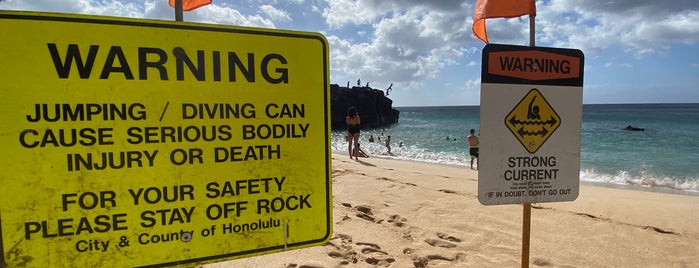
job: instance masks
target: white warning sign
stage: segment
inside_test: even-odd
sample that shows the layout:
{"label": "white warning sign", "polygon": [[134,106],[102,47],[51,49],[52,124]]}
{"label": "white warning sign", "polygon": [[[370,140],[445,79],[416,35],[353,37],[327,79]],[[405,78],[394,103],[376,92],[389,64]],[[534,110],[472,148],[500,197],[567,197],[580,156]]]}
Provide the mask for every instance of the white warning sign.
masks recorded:
{"label": "white warning sign", "polygon": [[570,201],[577,199],[579,188],[580,151],[582,111],[583,54],[579,50],[501,45],[486,45],[483,52],[480,123],[480,163],[478,180],[479,201],[485,205]]}

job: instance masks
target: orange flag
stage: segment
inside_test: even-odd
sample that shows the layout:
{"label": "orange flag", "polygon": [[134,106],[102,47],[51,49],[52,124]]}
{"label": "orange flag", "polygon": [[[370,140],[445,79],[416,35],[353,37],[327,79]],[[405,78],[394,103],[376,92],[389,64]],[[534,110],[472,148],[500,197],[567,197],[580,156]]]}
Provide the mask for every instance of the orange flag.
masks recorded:
{"label": "orange flag", "polygon": [[509,18],[518,17],[527,14],[532,17],[536,16],[536,11],[535,0],[477,0],[474,12],[472,30],[476,36],[487,44],[488,40],[486,30],[485,18]]}
{"label": "orange flag", "polygon": [[[195,9],[212,3],[212,0],[182,0],[183,4],[183,11],[190,11]],[[175,0],[169,0],[169,5],[174,8],[175,6]]]}

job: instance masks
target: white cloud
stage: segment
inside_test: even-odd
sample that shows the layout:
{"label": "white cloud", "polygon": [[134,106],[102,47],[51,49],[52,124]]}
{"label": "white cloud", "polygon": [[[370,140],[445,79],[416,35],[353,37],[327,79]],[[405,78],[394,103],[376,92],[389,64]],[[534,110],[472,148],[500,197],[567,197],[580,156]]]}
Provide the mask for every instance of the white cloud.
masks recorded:
{"label": "white cloud", "polygon": [[270,5],[263,5],[258,8],[262,11],[262,12],[268,16],[274,21],[291,21],[289,14],[285,11],[278,9]]}
{"label": "white cloud", "polygon": [[557,46],[582,48],[585,52],[597,53],[611,46],[620,45],[629,52],[637,56],[652,54],[666,50],[674,43],[694,44],[699,42],[699,2],[692,0],[681,0],[669,2],[646,0],[631,0],[609,1],[596,0],[590,1],[562,0],[551,0],[547,5],[539,0],[537,24],[540,28],[536,33],[542,33],[542,39]]}
{"label": "white cloud", "polygon": [[[458,64],[467,53],[472,53],[464,47],[471,39],[471,30],[465,23],[464,10],[429,9],[417,4],[411,7],[403,7],[402,12],[395,10],[389,14],[385,14],[371,25],[374,31],[369,42],[354,44],[348,39],[344,40],[336,35],[329,39],[332,51],[331,74],[333,80],[344,79],[357,80],[348,76],[358,76],[365,80],[383,83],[400,82],[403,87],[418,86],[423,85],[419,81],[436,78],[446,67]],[[391,1],[386,1],[385,5],[377,3],[378,7],[390,6]],[[358,1],[344,4],[361,5]]]}
{"label": "white cloud", "polygon": [[466,98],[480,98],[481,81],[479,77],[474,79],[469,79],[463,82],[463,84],[458,85],[458,87],[457,94],[451,97]]}
{"label": "white cloud", "polygon": [[143,17],[143,7],[135,3],[126,3],[119,1],[99,1],[99,2],[87,0],[35,0],[31,1],[13,0],[7,0],[0,3],[0,9],[13,10],[40,11],[66,13],[85,14],[104,15],[126,17]]}
{"label": "white cloud", "polygon": [[612,62],[608,62],[604,64],[605,69],[606,68],[616,68],[620,67],[627,68],[632,68],[633,66],[632,64],[628,63],[620,63]]}
{"label": "white cloud", "polygon": [[634,50],[643,50],[647,48],[658,47],[666,49],[673,43],[679,42],[687,44],[697,43],[699,40],[699,11],[684,11],[658,21],[639,19],[635,27],[624,36],[624,41],[626,45]]}
{"label": "white cloud", "polygon": [[253,15],[242,15],[239,11],[228,6],[216,5],[209,5],[195,10],[185,15],[191,15],[191,21],[232,25],[257,27],[268,28],[276,28],[274,23],[270,20],[263,17],[257,14]]}
{"label": "white cloud", "polygon": [[328,6],[323,9],[323,16],[325,19],[327,24],[332,28],[338,28],[343,26],[346,24],[368,24],[375,20],[378,17],[382,16],[386,13],[392,11],[393,6],[392,1],[369,0],[367,1],[343,0],[328,0],[327,2]]}

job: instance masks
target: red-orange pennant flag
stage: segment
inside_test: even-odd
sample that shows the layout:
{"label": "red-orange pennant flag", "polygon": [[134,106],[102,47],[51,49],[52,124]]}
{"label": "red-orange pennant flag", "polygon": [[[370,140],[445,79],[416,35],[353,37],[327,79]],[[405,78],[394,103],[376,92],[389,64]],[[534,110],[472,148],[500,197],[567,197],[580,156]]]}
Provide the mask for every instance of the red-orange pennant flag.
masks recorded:
{"label": "red-orange pennant flag", "polygon": [[535,0],[477,0],[474,12],[472,29],[476,36],[487,44],[488,42],[485,19],[490,18],[509,18],[518,17],[527,14],[532,17],[536,16],[536,11]]}
{"label": "red-orange pennant flag", "polygon": [[[183,4],[183,11],[190,11],[195,9],[212,3],[212,0],[182,0]],[[175,0],[169,0],[169,5],[174,8],[175,6]]]}

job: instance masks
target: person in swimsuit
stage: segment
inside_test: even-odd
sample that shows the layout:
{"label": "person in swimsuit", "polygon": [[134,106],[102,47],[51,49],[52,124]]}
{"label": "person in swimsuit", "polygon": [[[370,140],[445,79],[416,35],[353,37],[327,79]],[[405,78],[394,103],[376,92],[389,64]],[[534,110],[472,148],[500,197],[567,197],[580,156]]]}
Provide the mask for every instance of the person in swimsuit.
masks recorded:
{"label": "person in swimsuit", "polygon": [[477,164],[477,170],[479,166],[479,140],[477,136],[475,134],[475,130],[470,128],[469,135],[467,138],[469,144],[470,164],[471,169],[473,169],[473,165],[474,159],[475,157]]}
{"label": "person in swimsuit", "polygon": [[[346,118],[346,121],[348,133],[348,150],[351,160],[354,155],[352,146],[358,147],[358,145],[360,134],[360,128],[361,120],[356,108],[352,106],[348,110]],[[357,156],[354,157],[358,160]]]}
{"label": "person in swimsuit", "polygon": [[390,147],[391,141],[391,136],[389,135],[386,140],[385,142],[387,150],[388,150],[388,154],[391,155],[391,145]]}

